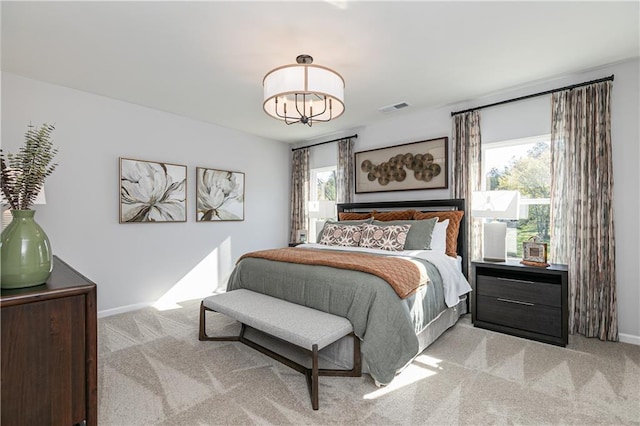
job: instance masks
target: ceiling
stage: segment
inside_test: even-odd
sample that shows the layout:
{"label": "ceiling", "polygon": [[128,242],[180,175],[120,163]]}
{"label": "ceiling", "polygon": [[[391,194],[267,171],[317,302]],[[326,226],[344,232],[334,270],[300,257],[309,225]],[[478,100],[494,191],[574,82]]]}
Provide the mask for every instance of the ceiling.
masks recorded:
{"label": "ceiling", "polygon": [[[2,70],[13,73],[189,117],[273,139],[293,143],[332,135],[422,108],[444,106],[545,79],[565,75],[640,56],[639,34],[640,6],[638,1],[620,2],[372,2],[327,0],[310,2],[221,1],[209,2],[1,2]],[[262,77],[274,67],[294,63],[298,53],[312,54],[316,63],[337,70],[346,79],[344,116],[326,124],[288,126],[266,115],[262,109]],[[411,107],[383,114],[378,108],[406,101]]]}

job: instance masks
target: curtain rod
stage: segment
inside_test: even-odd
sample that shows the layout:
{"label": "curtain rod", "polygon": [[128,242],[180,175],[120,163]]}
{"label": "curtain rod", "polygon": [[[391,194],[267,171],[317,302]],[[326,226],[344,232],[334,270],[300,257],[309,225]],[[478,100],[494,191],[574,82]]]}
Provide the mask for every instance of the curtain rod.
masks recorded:
{"label": "curtain rod", "polygon": [[346,139],[353,138],[357,138],[358,136],[359,135],[355,134],[354,135],[343,137],[336,139],[318,143],[313,144],[306,146],[294,148],[292,148],[291,152],[301,149],[306,148],[313,147],[329,143],[335,142]]}
{"label": "curtain rod", "polygon": [[527,99],[554,93],[559,91],[568,90],[588,85],[602,82],[607,81],[614,81],[614,75],[612,74],[611,76],[598,79],[581,83],[545,91],[515,98],[497,102],[468,109],[454,112],[451,112],[451,116],[482,109]]}

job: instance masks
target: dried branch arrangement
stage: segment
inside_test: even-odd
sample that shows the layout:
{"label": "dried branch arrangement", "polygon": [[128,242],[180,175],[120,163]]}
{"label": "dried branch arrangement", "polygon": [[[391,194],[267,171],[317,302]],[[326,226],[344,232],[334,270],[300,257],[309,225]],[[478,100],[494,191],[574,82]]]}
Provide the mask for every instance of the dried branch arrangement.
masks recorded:
{"label": "dried branch arrangement", "polygon": [[8,153],[5,158],[4,152],[0,149],[0,161],[2,200],[3,204],[8,204],[13,210],[29,210],[42,188],[46,177],[52,174],[58,164],[52,162],[59,149],[52,147],[51,136],[55,126],[45,123],[39,128],[30,124],[25,135],[25,142],[17,154]]}

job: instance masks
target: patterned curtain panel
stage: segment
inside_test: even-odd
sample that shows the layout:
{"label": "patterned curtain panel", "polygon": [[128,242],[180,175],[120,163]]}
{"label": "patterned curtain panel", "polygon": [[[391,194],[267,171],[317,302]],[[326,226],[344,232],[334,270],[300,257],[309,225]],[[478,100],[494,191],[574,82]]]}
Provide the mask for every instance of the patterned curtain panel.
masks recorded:
{"label": "patterned curtain panel", "polygon": [[299,230],[308,230],[308,218],[306,206],[309,198],[309,148],[303,148],[293,151],[292,166],[291,193],[291,213],[290,234],[289,241],[296,241],[296,232]]}
{"label": "patterned curtain panel", "polygon": [[482,223],[480,219],[472,219],[471,214],[471,192],[480,190],[481,180],[481,142],[480,119],[479,110],[455,115],[452,120],[453,170],[452,178],[453,194],[454,198],[464,198],[467,218],[467,240],[468,252],[466,257],[468,264],[473,259],[478,259],[482,257]]}
{"label": "patterned curtain panel", "polygon": [[551,258],[554,262],[567,264],[569,269],[569,332],[606,340],[618,341],[614,246],[614,232],[612,202],[613,172],[611,150],[611,129],[610,100],[612,83],[608,81],[556,93],[552,95],[551,186]]}
{"label": "patterned curtain panel", "polygon": [[353,201],[354,185],[354,167],[353,144],[353,138],[349,138],[338,141],[338,146],[337,186],[337,203],[347,203]]}

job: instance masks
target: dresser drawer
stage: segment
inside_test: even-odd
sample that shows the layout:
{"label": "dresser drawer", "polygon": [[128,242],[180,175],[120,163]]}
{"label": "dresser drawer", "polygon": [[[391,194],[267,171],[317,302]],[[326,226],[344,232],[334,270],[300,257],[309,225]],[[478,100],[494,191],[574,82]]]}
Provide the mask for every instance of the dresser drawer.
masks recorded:
{"label": "dresser drawer", "polygon": [[529,303],[535,305],[544,305],[550,307],[560,308],[562,300],[560,284],[548,283],[518,279],[483,275],[478,275],[476,285],[477,296],[486,296],[496,298],[508,299],[513,301]]}
{"label": "dresser drawer", "polygon": [[554,308],[542,305],[525,305],[508,301],[502,298],[498,298],[478,295],[478,303],[476,317],[477,320],[542,334],[558,337],[562,337],[562,320],[560,308]]}

